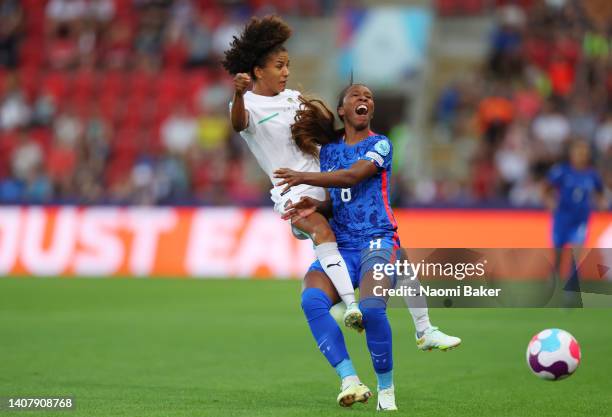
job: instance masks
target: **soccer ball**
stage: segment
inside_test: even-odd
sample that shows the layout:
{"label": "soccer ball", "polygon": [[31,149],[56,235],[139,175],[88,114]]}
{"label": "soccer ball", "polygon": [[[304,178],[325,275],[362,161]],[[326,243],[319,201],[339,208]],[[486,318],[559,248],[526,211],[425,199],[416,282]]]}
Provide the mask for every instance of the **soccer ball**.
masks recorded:
{"label": "soccer ball", "polygon": [[563,379],[573,374],[577,368],[580,362],[581,356],[580,346],[574,337],[569,333],[563,330],[554,328],[544,330],[535,335],[528,344],[526,355],[528,365],[534,374],[543,379],[550,380],[558,380]]}

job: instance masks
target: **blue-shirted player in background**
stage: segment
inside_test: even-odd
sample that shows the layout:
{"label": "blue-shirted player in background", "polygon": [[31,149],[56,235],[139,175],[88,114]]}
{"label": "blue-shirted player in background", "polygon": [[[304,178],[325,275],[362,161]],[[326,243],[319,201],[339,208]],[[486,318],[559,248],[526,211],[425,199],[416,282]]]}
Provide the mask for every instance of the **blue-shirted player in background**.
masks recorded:
{"label": "blue-shirted player in background", "polygon": [[[585,242],[589,219],[595,205],[605,211],[606,205],[602,181],[597,171],[592,166],[590,148],[588,142],[576,140],[570,143],[568,161],[553,166],[548,175],[547,185],[545,191],[545,201],[548,207],[553,211],[552,228],[552,239],[555,250],[555,264],[554,269],[555,279],[559,276],[563,248],[568,247],[574,248],[574,258],[578,259],[580,251]],[[572,269],[572,276],[577,278],[575,263]],[[577,281],[572,284],[577,285]]]}
{"label": "blue-shirted player in background", "polygon": [[[297,114],[292,133],[297,145],[306,153],[318,153],[317,144],[321,144],[320,156],[321,172],[298,172],[287,169],[276,170],[275,177],[283,179],[278,185],[289,187],[301,184],[311,184],[329,188],[329,199],[323,202],[306,197],[288,207],[287,217],[293,215],[307,215],[309,211],[316,210],[333,215],[331,225],[355,286],[360,286],[360,303],[368,347],[378,381],[378,410],[396,410],[392,373],[393,367],[391,332],[386,313],[387,299],[372,292],[375,285],[395,286],[393,282],[373,280],[372,272],[373,264],[393,262],[400,246],[396,222],[389,204],[389,185],[393,152],[391,142],[385,136],[374,134],[369,128],[374,109],[373,93],[365,85],[357,84],[348,87],[341,93],[337,109],[339,116],[344,123],[344,130],[335,131],[333,114],[319,100],[303,100],[303,108]],[[348,355],[342,334],[328,311],[337,298],[320,264],[315,261],[304,279],[305,289],[302,295],[302,306],[318,346],[342,379],[342,389],[337,401],[342,405],[351,405],[354,401],[366,401],[370,392],[359,380]],[[437,338],[438,345],[459,344],[461,339],[447,336],[431,325],[428,337]]]}

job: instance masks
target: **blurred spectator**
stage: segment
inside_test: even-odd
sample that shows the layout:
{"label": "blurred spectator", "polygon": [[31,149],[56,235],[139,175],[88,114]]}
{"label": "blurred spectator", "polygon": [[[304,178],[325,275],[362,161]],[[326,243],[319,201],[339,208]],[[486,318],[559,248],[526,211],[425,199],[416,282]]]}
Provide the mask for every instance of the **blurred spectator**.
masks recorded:
{"label": "blurred spectator", "polygon": [[121,20],[112,25],[105,34],[102,40],[101,55],[101,63],[103,67],[110,69],[125,69],[129,63],[132,52],[132,35],[130,25],[125,21]]}
{"label": "blurred spectator", "polygon": [[28,174],[25,181],[22,197],[24,201],[36,203],[45,203],[50,202],[53,194],[53,190],[52,185],[43,168],[42,164],[38,164]]}
{"label": "blurred spectator", "polygon": [[49,126],[52,124],[53,120],[56,110],[56,101],[54,96],[48,93],[44,92],[39,95],[34,103],[32,110],[32,124],[35,126]]}
{"label": "blurred spectator", "polygon": [[4,97],[0,97],[0,130],[10,130],[24,127],[29,123],[31,111],[27,103],[23,92],[18,86],[16,79],[12,78],[8,80],[7,88]]}
{"label": "blurred spectator", "polygon": [[593,139],[598,123],[598,121],[594,111],[590,104],[588,97],[580,96],[572,100],[569,116],[570,128],[572,136],[582,137],[590,141]]}
{"label": "blurred spectator", "polygon": [[72,108],[67,107],[63,112],[59,113],[54,122],[54,134],[57,140],[58,144],[70,148],[75,148],[79,139],[83,133],[83,126],[81,120],[77,117]]}
{"label": "blurred spectator", "polygon": [[200,13],[196,13],[183,28],[183,37],[186,41],[188,50],[188,60],[187,65],[192,67],[210,64],[213,64],[212,56],[212,32],[208,24],[206,16],[204,12]]}
{"label": "blurred spectator", "polygon": [[497,75],[507,77],[513,76],[519,73],[522,63],[521,49],[522,43],[521,29],[525,22],[525,16],[523,11],[520,7],[513,5],[508,5],[503,7],[499,11],[499,24],[493,33],[491,40],[491,48],[489,65],[492,72]]}
{"label": "blurred spectator", "polygon": [[23,15],[19,0],[0,0],[0,67],[16,68],[18,64],[18,44],[21,34]]}
{"label": "blurred spectator", "polygon": [[168,151],[178,154],[185,154],[195,142],[197,133],[197,124],[195,119],[190,115],[185,106],[179,106],[163,123],[161,127],[161,134],[162,142]]}
{"label": "blurred spectator", "polygon": [[558,158],[562,155],[563,148],[571,133],[569,121],[565,115],[560,111],[559,106],[547,101],[544,105],[541,113],[536,116],[533,122],[532,131],[534,138],[541,146],[543,153],[552,159]]}
{"label": "blurred spectator", "polygon": [[609,111],[606,116],[602,123],[597,130],[595,137],[595,146],[598,154],[604,156],[611,153],[612,149],[612,111]]}
{"label": "blurred spectator", "polygon": [[99,25],[103,25],[109,23],[113,18],[115,14],[115,1],[111,0],[89,0],[86,7],[86,14],[89,19],[95,22]]}
{"label": "blurred spectator", "polygon": [[78,25],[83,18],[87,16],[87,2],[84,0],[49,0],[46,7],[46,16],[50,25],[54,29],[62,25]]}
{"label": "blurred spectator", "polygon": [[51,37],[48,45],[47,56],[49,65],[54,69],[69,69],[74,67],[78,63],[79,53],[78,42],[71,29],[70,26],[65,25],[58,28],[58,29]]}
{"label": "blurred spectator", "polygon": [[32,139],[24,130],[18,136],[18,142],[12,154],[11,159],[12,172],[14,177],[22,182],[31,177],[33,172],[39,169],[43,162],[43,152],[39,144]]}
{"label": "blurred spectator", "polygon": [[512,120],[514,116],[514,110],[512,102],[503,94],[499,94],[499,91],[494,91],[492,95],[482,99],[478,107],[478,118],[481,131],[488,142],[495,144],[501,140],[505,132],[508,125]]}
{"label": "blurred spectator", "polygon": [[211,150],[217,149],[228,140],[231,129],[227,116],[223,114],[208,114],[204,113],[197,121],[197,137],[199,145],[204,149]]}
{"label": "blurred spectator", "polygon": [[213,54],[217,57],[222,57],[224,52],[227,47],[232,41],[234,36],[238,35],[241,28],[241,24],[237,23],[230,15],[229,19],[222,21],[216,28],[213,35],[212,44],[212,50]]}

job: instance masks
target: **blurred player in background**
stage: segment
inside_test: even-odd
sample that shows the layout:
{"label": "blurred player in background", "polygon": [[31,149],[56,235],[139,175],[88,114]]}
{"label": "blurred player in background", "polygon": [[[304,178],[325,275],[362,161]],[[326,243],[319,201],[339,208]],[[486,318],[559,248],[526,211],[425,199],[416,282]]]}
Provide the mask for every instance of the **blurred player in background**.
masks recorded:
{"label": "blurred player in background", "polygon": [[[318,161],[314,156],[305,154],[293,144],[290,128],[299,105],[300,92],[285,88],[289,75],[289,56],[284,44],[291,35],[291,28],[277,16],[268,16],[263,18],[253,18],[247,23],[239,37],[235,37],[229,50],[225,51],[224,68],[234,76],[235,91],[231,105],[231,122],[235,131],[239,132],[256,158],[260,166],[268,175],[273,183],[273,171],[281,167],[289,167],[301,171],[319,171]],[[362,315],[358,307],[347,267],[338,249],[335,236],[326,218],[318,212],[292,222],[292,229],[297,238],[311,238],[315,245],[315,253],[326,273],[330,278],[347,307],[344,319],[345,326],[357,329],[361,328]],[[281,187],[274,185],[270,193],[277,212],[283,214],[287,205],[292,201],[297,201],[305,195],[321,200],[325,198],[325,189],[306,185],[294,188],[290,193],[281,196]],[[253,88],[247,91],[252,82]]]}
{"label": "blurred player in background", "polygon": [[[360,303],[368,347],[378,381],[378,410],[396,410],[393,379],[392,335],[386,312],[387,297],[378,296],[373,287],[383,285],[389,288],[394,286],[394,276],[382,281],[374,280],[372,273],[373,264],[384,264],[395,261],[400,245],[396,222],[389,204],[389,184],[393,151],[390,140],[369,130],[374,108],[373,94],[366,85],[354,84],[346,88],[340,95],[337,108],[338,115],[344,124],[344,129],[335,130],[333,113],[320,101],[301,99],[304,107],[298,111],[292,133],[297,145],[306,153],[314,156],[319,155],[322,172],[299,172],[286,168],[275,171],[275,177],[284,179],[277,185],[285,185],[285,190],[303,184],[329,188],[328,199],[320,201],[308,196],[290,206],[284,218],[300,217],[314,211],[333,215],[331,223],[344,258],[348,263],[354,285],[360,287]],[[317,260],[311,266],[305,278],[305,289],[302,295],[302,307],[319,348],[341,377],[343,387],[337,401],[342,405],[350,405],[356,401],[366,401],[369,393],[359,379],[348,355],[341,332],[328,311],[337,298],[320,264]],[[445,342],[458,345],[461,339],[449,337],[436,329],[428,334],[446,338]],[[318,145],[322,145],[319,153]]]}
{"label": "blurred player in background", "polygon": [[569,144],[568,160],[552,167],[548,175],[548,181],[545,191],[545,200],[549,208],[553,211],[552,234],[552,239],[555,251],[554,277],[558,278],[560,274],[560,268],[563,248],[568,246],[574,248],[572,271],[571,277],[577,278],[575,263],[585,242],[589,219],[595,205],[604,211],[607,207],[603,192],[604,188],[599,174],[592,165],[590,147],[586,141],[576,140]]}

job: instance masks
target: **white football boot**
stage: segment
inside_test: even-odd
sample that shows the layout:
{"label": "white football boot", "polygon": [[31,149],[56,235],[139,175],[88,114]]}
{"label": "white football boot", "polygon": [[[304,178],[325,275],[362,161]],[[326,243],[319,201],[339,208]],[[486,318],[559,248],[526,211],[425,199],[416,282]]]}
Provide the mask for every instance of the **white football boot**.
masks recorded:
{"label": "white football boot", "polygon": [[457,337],[447,335],[441,331],[436,326],[432,326],[426,330],[420,338],[416,335],[416,340],[417,348],[424,351],[430,351],[434,349],[438,349],[444,351],[457,347],[461,344],[461,339]]}
{"label": "white football boot", "polygon": [[350,407],[356,402],[366,403],[372,394],[369,388],[358,380],[356,381],[351,381],[347,383],[342,385],[340,394],[337,397],[337,401],[340,406],[345,407]]}
{"label": "white football boot", "polygon": [[396,407],[395,399],[394,386],[389,387],[391,388],[383,389],[378,391],[378,396],[377,411],[394,411],[398,410],[397,405]]}
{"label": "white football boot", "polygon": [[345,326],[352,329],[356,330],[361,333],[364,330],[362,320],[363,322],[363,317],[357,302],[352,302],[346,309],[343,316],[343,321]]}

